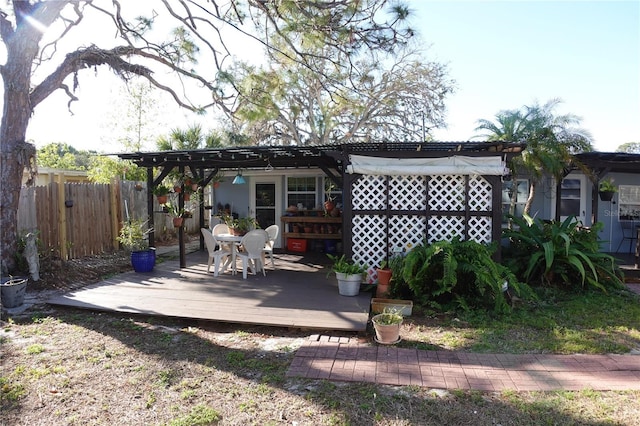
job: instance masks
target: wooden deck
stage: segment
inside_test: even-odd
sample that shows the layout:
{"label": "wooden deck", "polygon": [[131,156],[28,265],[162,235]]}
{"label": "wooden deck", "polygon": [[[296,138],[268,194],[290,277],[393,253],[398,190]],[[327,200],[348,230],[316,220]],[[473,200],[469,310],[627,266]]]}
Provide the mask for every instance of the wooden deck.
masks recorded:
{"label": "wooden deck", "polygon": [[241,272],[234,276],[229,273],[216,277],[206,272],[207,252],[196,252],[187,255],[187,268],[180,269],[178,260],[170,260],[157,264],[153,272],[140,274],[133,272],[118,275],[104,281],[48,299],[48,303],[96,310],[199,319],[226,322],[330,330],[365,331],[369,315],[371,292],[362,292],[356,297],[339,296],[335,277],[327,278],[326,260],[312,254],[305,256],[286,254],[275,254],[276,262],[275,270],[267,263],[267,276],[249,275],[247,280],[243,280]]}

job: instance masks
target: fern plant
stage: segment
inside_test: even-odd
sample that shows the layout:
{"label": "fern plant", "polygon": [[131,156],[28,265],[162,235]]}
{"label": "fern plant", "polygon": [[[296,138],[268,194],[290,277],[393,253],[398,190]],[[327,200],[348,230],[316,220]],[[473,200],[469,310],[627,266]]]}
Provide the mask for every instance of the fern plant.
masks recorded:
{"label": "fern plant", "polygon": [[514,274],[506,267],[495,262],[492,258],[496,245],[487,246],[473,241],[462,241],[457,237],[450,241],[441,241],[430,244],[426,242],[413,248],[405,257],[402,269],[402,280],[409,288],[416,302],[422,306],[440,309],[454,307],[466,309],[491,306],[495,312],[509,312],[511,308],[503,291],[503,283],[507,282],[512,290],[522,297],[533,297],[533,292],[525,284],[518,282]]}

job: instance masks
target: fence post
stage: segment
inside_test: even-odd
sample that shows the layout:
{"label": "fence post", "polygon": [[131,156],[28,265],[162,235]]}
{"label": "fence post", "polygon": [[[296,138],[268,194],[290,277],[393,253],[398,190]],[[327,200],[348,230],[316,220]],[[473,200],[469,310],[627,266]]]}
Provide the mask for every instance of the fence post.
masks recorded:
{"label": "fence post", "polygon": [[112,212],[111,217],[111,231],[113,247],[118,249],[119,245],[117,238],[119,234],[120,228],[119,226],[122,221],[121,210],[120,208],[121,204],[121,195],[120,187],[122,183],[119,179],[112,179],[111,181],[109,193],[110,195],[110,211]]}
{"label": "fence post", "polygon": [[64,177],[63,173],[59,173],[58,178],[56,183],[58,188],[58,197],[57,201],[58,211],[58,221],[59,235],[60,253],[61,259],[66,260],[68,256],[67,237],[67,221],[65,207],[65,194]]}

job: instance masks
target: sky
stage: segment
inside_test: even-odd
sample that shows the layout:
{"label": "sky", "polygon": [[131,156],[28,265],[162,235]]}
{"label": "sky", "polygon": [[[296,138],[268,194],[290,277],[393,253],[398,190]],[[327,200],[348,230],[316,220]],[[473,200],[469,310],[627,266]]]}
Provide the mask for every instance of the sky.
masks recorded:
{"label": "sky", "polygon": [[[627,142],[640,142],[640,1],[508,1],[454,0],[444,1],[410,0],[409,5],[415,14],[412,24],[425,43],[427,59],[447,64],[449,75],[455,82],[456,92],[447,99],[447,128],[434,130],[434,139],[444,141],[466,141],[478,135],[475,129],[480,118],[493,120],[498,111],[544,103],[557,97],[563,101],[555,111],[559,114],[574,114],[581,118],[581,127],[591,132],[596,150],[608,152]],[[66,142],[79,149],[92,149],[104,152],[119,152],[121,146],[110,146],[105,136],[114,125],[113,111],[118,102],[121,84],[109,71],[99,71],[95,77],[91,71],[83,76],[78,94],[81,100],[73,105],[74,115],[68,114],[65,96],[58,93],[37,107],[27,135],[39,147],[52,142]],[[164,101],[158,131],[168,133],[171,128],[186,126],[196,121],[194,116],[177,108],[167,97]]]}

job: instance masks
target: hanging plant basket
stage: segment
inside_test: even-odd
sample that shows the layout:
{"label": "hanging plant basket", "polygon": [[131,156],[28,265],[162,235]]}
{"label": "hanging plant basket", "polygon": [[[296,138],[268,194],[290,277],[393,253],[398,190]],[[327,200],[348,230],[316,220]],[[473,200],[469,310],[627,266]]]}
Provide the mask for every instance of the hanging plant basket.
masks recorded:
{"label": "hanging plant basket", "polygon": [[175,228],[179,228],[182,227],[184,220],[184,218],[182,217],[174,217],[173,220],[173,224]]}
{"label": "hanging plant basket", "polygon": [[610,201],[613,199],[615,192],[616,191],[599,191],[599,196],[601,201]]}

